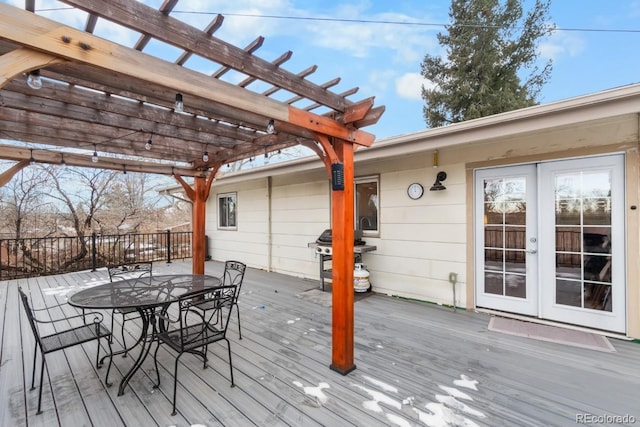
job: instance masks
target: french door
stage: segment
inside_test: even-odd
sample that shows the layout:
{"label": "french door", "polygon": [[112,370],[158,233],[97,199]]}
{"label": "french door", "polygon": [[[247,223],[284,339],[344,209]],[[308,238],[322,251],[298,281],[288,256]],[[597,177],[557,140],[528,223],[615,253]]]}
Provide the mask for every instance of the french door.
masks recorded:
{"label": "french door", "polygon": [[475,174],[476,306],[488,308],[617,332],[625,332],[626,324],[624,233],[624,163],[622,154],[601,157],[549,162],[537,164],[479,170]]}

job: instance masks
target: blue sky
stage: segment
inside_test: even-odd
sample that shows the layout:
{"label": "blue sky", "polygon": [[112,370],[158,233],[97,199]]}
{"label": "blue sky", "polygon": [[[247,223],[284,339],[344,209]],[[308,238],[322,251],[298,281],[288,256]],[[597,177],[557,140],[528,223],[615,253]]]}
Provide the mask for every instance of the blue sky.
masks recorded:
{"label": "blue sky", "polygon": [[[315,64],[319,69],[308,78],[317,83],[323,83],[340,76],[343,80],[331,89],[339,93],[359,86],[359,92],[349,98],[355,101],[372,96],[376,96],[376,105],[386,105],[386,111],[379,123],[365,129],[381,139],[426,129],[422,113],[420,64],[425,54],[442,54],[435,36],[448,21],[449,0],[397,0],[393,1],[357,0],[236,0],[232,2],[212,0],[180,0],[172,15],[203,29],[217,12],[225,15],[225,22],[215,36],[243,48],[260,34],[267,39],[256,54],[264,59],[273,60],[289,49],[293,51],[293,57],[282,66],[290,71],[299,72]],[[550,9],[551,20],[560,29],[588,29],[597,31],[557,31],[540,46],[541,58],[553,58],[554,64],[550,81],[543,90],[539,101],[544,103],[591,93],[640,81],[640,58],[637,47],[640,43],[640,0],[554,0]],[[96,34],[131,46],[138,36],[120,28],[97,25]],[[54,13],[56,19],[81,28],[86,18],[83,13],[66,11],[40,12]],[[173,61],[180,53],[166,45],[152,44],[146,49]],[[217,69],[217,65],[193,61],[185,65],[205,72]],[[350,20],[420,23],[425,25],[331,21],[336,18]],[[36,0],[37,8],[65,6],[52,0]],[[319,18],[323,20],[270,18],[266,16]],[[1,0],[22,8],[25,0]],[[163,0],[144,0],[148,4],[157,9]],[[224,78],[235,84],[242,77],[229,74]],[[532,4],[533,0],[525,0],[525,10]],[[635,32],[614,32],[605,30],[635,30]]]}

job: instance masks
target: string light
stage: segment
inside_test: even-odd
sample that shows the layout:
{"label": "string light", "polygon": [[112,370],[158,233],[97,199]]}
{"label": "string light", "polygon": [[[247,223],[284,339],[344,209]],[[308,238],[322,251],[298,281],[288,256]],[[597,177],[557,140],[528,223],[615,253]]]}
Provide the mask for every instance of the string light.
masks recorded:
{"label": "string light", "polygon": [[64,158],[64,153],[61,153],[61,161],[60,163],[62,167],[66,167],[67,165],[67,164]]}
{"label": "string light", "polygon": [[145,149],[147,150],[151,150],[152,146],[152,138],[151,135],[145,145]]}
{"label": "string light", "polygon": [[94,152],[92,156],[92,161],[93,163],[97,163],[99,161],[98,159],[98,155],[95,143],[94,146]]}
{"label": "string light", "polygon": [[175,96],[174,111],[177,113],[182,113],[184,110],[183,96],[179,93],[178,92]]}
{"label": "string light", "polygon": [[206,151],[203,153],[202,160],[204,162],[208,162],[209,160],[209,156],[208,151]]}
{"label": "string light", "polygon": [[33,156],[33,149],[30,149],[30,155],[29,164],[31,165],[35,165],[36,163],[35,158]]}
{"label": "string light", "polygon": [[27,85],[31,88],[35,90],[41,89],[42,85],[42,80],[40,74],[40,70],[38,69],[30,72],[29,73],[27,79]]}
{"label": "string light", "polygon": [[276,133],[275,124],[275,123],[274,119],[270,119],[267,126],[266,131],[269,135],[270,133],[271,135]]}

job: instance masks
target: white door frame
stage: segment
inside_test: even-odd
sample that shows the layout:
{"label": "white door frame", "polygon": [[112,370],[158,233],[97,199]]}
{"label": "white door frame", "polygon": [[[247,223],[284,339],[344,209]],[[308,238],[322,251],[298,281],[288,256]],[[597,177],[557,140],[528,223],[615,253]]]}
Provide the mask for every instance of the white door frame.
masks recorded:
{"label": "white door frame", "polygon": [[[537,225],[536,165],[521,165],[479,170],[475,172],[474,196],[475,212],[475,236],[476,306],[529,315],[538,315],[538,296]],[[518,277],[509,273],[506,258],[502,261],[503,265],[502,272],[495,272],[503,277],[503,295],[485,292],[485,272],[490,275],[495,273],[486,271],[485,256],[485,192],[484,185],[486,181],[500,182],[511,182],[521,187],[524,192],[526,231],[522,237],[526,242],[505,252],[518,252],[524,256],[524,272],[526,280],[524,297],[507,295],[508,277]],[[508,225],[504,225],[503,239],[506,238]],[[506,248],[510,245],[505,242],[496,248]],[[506,205],[511,202],[505,201]]]}
{"label": "white door frame", "polygon": [[[626,333],[625,189],[624,174],[624,155],[618,154],[586,158],[552,161],[536,164],[479,169],[474,172],[474,187],[475,287],[475,300],[476,306],[610,331]],[[611,181],[611,296],[612,306],[611,311],[560,304],[556,303],[556,242],[555,177],[559,174],[571,173],[571,171],[582,172],[590,176],[596,173],[609,174]],[[526,299],[485,293],[485,261],[484,182],[489,179],[525,177],[527,198],[526,223],[526,272],[527,278]],[[589,256],[582,253],[578,256]]]}
{"label": "white door frame", "polygon": [[[611,288],[609,299],[610,311],[606,310],[560,304],[556,301],[556,288],[557,282],[556,275],[556,225],[552,215],[548,221],[540,221],[540,281],[549,285],[540,288],[540,317],[547,319],[576,324],[593,328],[624,333],[626,332],[626,287],[625,236],[625,208],[624,155],[619,155],[603,156],[543,163],[539,165],[540,199],[540,212],[555,212],[556,196],[556,178],[573,174],[578,176],[584,172],[584,180],[593,179],[598,174],[610,176],[610,182],[605,185],[610,188],[611,236],[611,258],[605,269],[610,274]],[[582,249],[576,256],[587,258],[587,249]],[[588,285],[584,284],[582,291],[587,292]],[[582,225],[578,227],[588,229],[589,225]],[[586,264],[582,267],[583,271],[587,269]],[[586,234],[588,230],[582,230]]]}

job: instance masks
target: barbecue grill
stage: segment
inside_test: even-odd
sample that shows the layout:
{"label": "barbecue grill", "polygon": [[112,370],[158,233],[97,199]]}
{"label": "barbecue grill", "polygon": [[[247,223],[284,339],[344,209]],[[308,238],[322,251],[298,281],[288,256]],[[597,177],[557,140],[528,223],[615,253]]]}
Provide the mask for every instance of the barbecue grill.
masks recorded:
{"label": "barbecue grill", "polygon": [[[332,260],[332,233],[331,229],[327,229],[317,238],[315,242],[309,243],[308,247],[313,248],[319,259],[319,268],[321,289],[324,291],[324,283],[325,279],[332,279],[332,270],[325,265],[325,263]],[[354,263],[362,263],[362,253],[373,251],[377,250],[376,246],[368,245],[362,239],[362,230],[354,230]]]}

